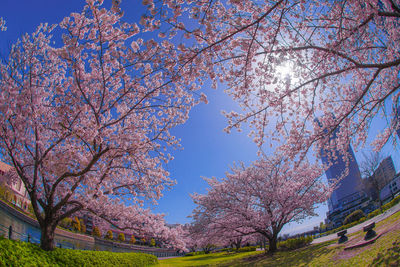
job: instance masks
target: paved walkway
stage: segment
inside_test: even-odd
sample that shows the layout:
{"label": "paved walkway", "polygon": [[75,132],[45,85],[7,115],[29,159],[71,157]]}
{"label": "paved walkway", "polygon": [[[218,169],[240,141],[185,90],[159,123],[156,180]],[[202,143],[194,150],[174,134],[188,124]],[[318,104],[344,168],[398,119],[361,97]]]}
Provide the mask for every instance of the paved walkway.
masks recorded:
{"label": "paved walkway", "polygon": [[[363,227],[370,223],[374,222],[378,222],[383,220],[392,215],[400,210],[400,203],[398,203],[398,204],[387,210],[383,213],[376,216],[360,224],[359,224],[347,229],[347,234],[349,234],[362,230]],[[337,233],[334,233],[329,235],[314,239],[312,243],[312,244],[316,244],[331,240],[338,239]]]}

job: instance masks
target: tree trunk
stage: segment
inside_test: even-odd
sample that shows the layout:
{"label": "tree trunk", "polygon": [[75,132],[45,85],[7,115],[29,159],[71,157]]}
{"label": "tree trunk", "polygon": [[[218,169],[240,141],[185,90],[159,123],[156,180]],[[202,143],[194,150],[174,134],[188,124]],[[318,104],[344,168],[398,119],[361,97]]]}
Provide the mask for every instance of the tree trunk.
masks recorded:
{"label": "tree trunk", "polygon": [[42,227],[41,228],[41,242],[40,247],[44,250],[49,251],[54,250],[55,246],[54,238],[55,234],[55,228],[57,227],[54,227],[50,224],[46,224]]}
{"label": "tree trunk", "polygon": [[236,250],[238,250],[241,246],[241,244],[239,242],[235,244]]}
{"label": "tree trunk", "polygon": [[277,238],[273,236],[274,237],[268,238],[269,244],[268,252],[266,253],[270,254],[274,254],[272,253],[276,252],[277,248]]}

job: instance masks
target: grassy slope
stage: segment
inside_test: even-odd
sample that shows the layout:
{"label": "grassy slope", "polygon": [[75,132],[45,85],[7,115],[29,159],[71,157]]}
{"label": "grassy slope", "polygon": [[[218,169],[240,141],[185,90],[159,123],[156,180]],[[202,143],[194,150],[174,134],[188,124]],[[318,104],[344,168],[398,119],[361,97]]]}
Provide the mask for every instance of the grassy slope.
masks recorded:
{"label": "grassy slope", "polygon": [[233,262],[241,259],[247,257],[255,255],[263,254],[263,251],[257,251],[253,252],[233,253],[224,252],[216,253],[194,256],[180,257],[167,259],[163,260],[159,260],[159,266],[168,267],[191,266],[206,266],[211,265],[211,266],[220,264],[224,264],[228,262]]}
{"label": "grassy slope", "polygon": [[[400,211],[390,217],[376,224],[376,231],[378,234],[384,232],[386,228],[394,227],[388,233],[383,235],[377,239],[375,243],[360,248],[344,251],[344,247],[349,243],[338,245],[336,240],[309,246],[304,248],[293,251],[285,251],[277,252],[273,257],[264,255],[260,251],[236,254],[219,253],[189,257],[175,258],[163,260],[159,261],[160,266],[333,266],[337,267],[342,266],[360,267],[369,266],[400,266]],[[360,231],[349,236],[349,242],[353,239],[364,237],[364,233]]]}
{"label": "grassy slope", "polygon": [[157,263],[157,258],[152,255],[140,253],[116,253],[105,251],[90,251],[63,249],[57,248],[53,251],[49,252],[41,250],[38,245],[24,242],[8,240],[0,237],[0,266],[84,266],[148,266]]}

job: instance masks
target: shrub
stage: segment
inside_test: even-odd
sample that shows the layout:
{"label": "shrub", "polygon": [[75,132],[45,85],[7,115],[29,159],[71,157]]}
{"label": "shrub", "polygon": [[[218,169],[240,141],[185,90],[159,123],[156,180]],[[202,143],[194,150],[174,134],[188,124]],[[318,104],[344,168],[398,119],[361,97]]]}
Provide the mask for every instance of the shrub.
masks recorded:
{"label": "shrub", "polygon": [[154,247],[156,244],[155,240],[153,237],[150,242],[150,246]]}
{"label": "shrub", "polygon": [[97,237],[101,237],[101,234],[100,229],[96,226],[94,226],[92,231],[92,235]]}
{"label": "shrub", "polygon": [[106,233],[106,234],[105,238],[108,239],[112,240],[113,238],[113,234],[111,230],[108,230]]}
{"label": "shrub", "polygon": [[56,248],[54,251],[43,251],[38,245],[25,242],[9,240],[0,237],[0,250],[2,251],[0,259],[0,266],[139,266],[150,266],[157,265],[158,261],[155,255],[141,253],[124,253],[104,251],[96,251],[76,250]]}
{"label": "shrub", "polygon": [[118,240],[123,242],[124,240],[125,242],[125,238],[124,233],[119,233],[118,236],[117,240],[118,238]]}
{"label": "shrub", "polygon": [[351,213],[344,219],[343,224],[345,225],[359,220],[363,217],[365,217],[365,215],[363,211],[361,210],[357,210]]}
{"label": "shrub", "polygon": [[81,227],[80,222],[77,217],[75,217],[72,222],[72,229],[79,232],[81,231]]}
{"label": "shrub", "polygon": [[130,241],[131,244],[135,244],[136,240],[135,236],[132,234]]}
{"label": "shrub", "polygon": [[194,252],[186,253],[185,256],[191,256],[202,255],[207,254],[203,251],[198,251]]}
{"label": "shrub", "polygon": [[69,229],[72,225],[72,219],[70,218],[65,218],[61,220],[59,224],[59,226],[64,227],[62,228]]}
{"label": "shrub", "polygon": [[245,246],[247,247],[242,247],[238,249],[237,248],[237,252],[247,252],[256,251],[256,246]]}
{"label": "shrub", "polygon": [[400,202],[400,196],[395,197],[393,200],[392,200],[386,204],[382,206],[382,210],[385,211],[389,209],[395,205]]}
{"label": "shrub", "polygon": [[368,217],[368,219],[372,218],[380,214],[381,213],[380,209],[377,209],[375,210],[370,213],[369,213],[367,217]]}
{"label": "shrub", "polygon": [[292,250],[303,247],[310,244],[311,243],[313,239],[311,236],[306,236],[308,237],[291,238],[284,241],[282,241],[278,243],[278,247],[285,250]]}
{"label": "shrub", "polygon": [[86,233],[86,226],[83,220],[81,218],[80,221],[80,225],[81,229],[80,230],[82,233]]}
{"label": "shrub", "polygon": [[31,214],[34,214],[34,212],[32,204],[28,204],[27,208],[27,212]]}

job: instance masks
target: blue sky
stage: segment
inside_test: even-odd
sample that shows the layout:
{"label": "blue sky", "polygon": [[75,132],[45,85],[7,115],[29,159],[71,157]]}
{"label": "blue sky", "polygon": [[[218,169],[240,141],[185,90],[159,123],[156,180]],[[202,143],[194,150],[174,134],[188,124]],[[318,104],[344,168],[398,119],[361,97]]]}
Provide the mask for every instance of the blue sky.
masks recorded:
{"label": "blue sky", "polygon": [[[201,104],[193,108],[187,123],[176,128],[171,132],[182,140],[183,150],[174,151],[174,160],[168,164],[167,168],[172,178],[177,180],[177,184],[169,191],[164,191],[164,197],[159,201],[159,205],[153,208],[156,213],[165,213],[167,222],[172,223],[185,223],[191,221],[187,217],[194,207],[189,194],[195,192],[206,193],[206,184],[200,177],[223,177],[225,173],[234,162],[243,161],[247,164],[257,159],[257,148],[245,131],[241,133],[234,131],[229,135],[222,131],[227,123],[220,110],[228,110],[237,109],[237,105],[221,89],[215,90],[211,89],[206,86],[203,91],[208,95],[209,105]],[[12,43],[23,34],[33,32],[40,22],[57,23],[72,12],[80,12],[85,3],[85,0],[70,0],[66,1],[46,0],[1,0],[0,16],[6,20],[7,31],[0,33],[0,56],[4,57]],[[327,211],[326,204],[317,209],[318,216],[305,221],[302,225],[292,224],[285,228],[283,232],[299,232],[310,228],[323,220]],[[144,9],[140,1],[124,0],[121,5],[125,13],[125,20],[129,21],[138,20],[138,14]],[[385,155],[392,155],[396,166],[396,171],[400,170],[400,159],[399,148],[395,149],[390,143],[384,150]],[[360,151],[355,153],[359,164],[362,158]],[[105,1],[108,7],[110,1]],[[375,135],[375,132],[371,132],[371,136]]]}

